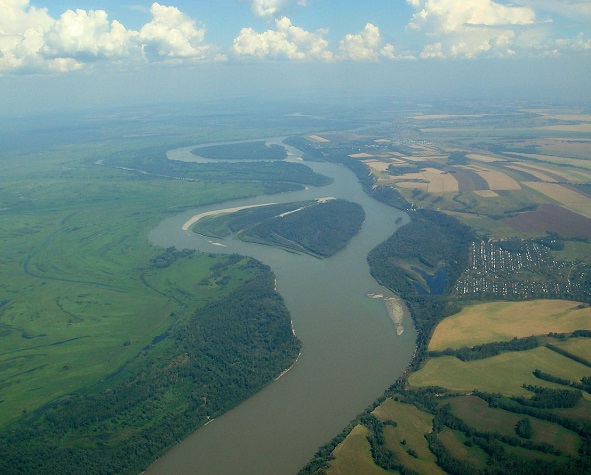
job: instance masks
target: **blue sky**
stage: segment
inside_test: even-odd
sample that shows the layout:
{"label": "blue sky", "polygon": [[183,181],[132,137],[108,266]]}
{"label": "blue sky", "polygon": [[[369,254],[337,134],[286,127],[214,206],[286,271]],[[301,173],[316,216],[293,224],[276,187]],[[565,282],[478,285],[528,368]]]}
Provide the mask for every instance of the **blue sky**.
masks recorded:
{"label": "blue sky", "polygon": [[[365,70],[378,74],[423,74],[437,76],[449,70],[476,68],[481,70],[481,80],[486,81],[486,68],[527,76],[527,64],[533,61],[538,69],[546,66],[549,75],[557,74],[557,67],[563,67],[576,78],[563,78],[565,89],[585,90],[591,67],[591,2],[586,0],[375,0],[366,2],[346,0],[220,0],[201,1],[175,0],[156,2],[133,0],[0,0],[0,101],[11,100],[28,89],[46,87],[47,94],[35,91],[40,98],[59,94],[59,87],[81,88],[99,79],[112,85],[113,98],[135,93],[133,89],[124,90],[140,72],[147,84],[145,94],[153,87],[170,86],[170,80],[179,80],[178,92],[187,91],[180,86],[192,78],[215,84],[226,73],[244,72],[246,82],[252,86],[255,81],[271,83],[302,71],[318,71],[328,78],[349,68],[353,75]],[[284,69],[283,76],[272,76],[279,69]],[[555,89],[558,78],[549,78]],[[265,66],[273,80],[266,78]]]}

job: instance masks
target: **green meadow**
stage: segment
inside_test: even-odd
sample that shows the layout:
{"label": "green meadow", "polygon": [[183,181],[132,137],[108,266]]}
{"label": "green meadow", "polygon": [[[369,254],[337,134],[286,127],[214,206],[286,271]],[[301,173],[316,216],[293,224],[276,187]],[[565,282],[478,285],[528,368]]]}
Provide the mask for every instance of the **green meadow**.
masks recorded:
{"label": "green meadow", "polygon": [[[211,138],[224,139],[229,135],[207,135],[207,128],[198,129],[190,135],[184,128],[169,129],[159,138],[131,132],[140,132],[133,121],[125,124],[130,133],[128,138],[121,138],[122,131],[114,129],[102,141],[58,131],[50,146],[44,147],[33,140],[24,148],[3,153],[0,183],[0,331],[0,427],[67,394],[85,389],[118,375],[161,335],[209,301],[222,298],[249,273],[240,267],[227,267],[224,280],[211,269],[226,258],[194,254],[164,266],[155,265],[156,259],[164,251],[148,242],[148,232],[163,219],[191,207],[259,194],[268,190],[262,180],[239,181],[231,167],[212,181],[197,169],[190,181],[140,173],[108,166],[112,157],[126,157],[141,164],[142,154],[136,151],[150,148],[161,151],[149,157],[167,167],[166,148]],[[277,181],[274,190],[292,189],[295,184]],[[251,131],[255,136],[265,134],[264,129]]]}
{"label": "green meadow", "polygon": [[48,157],[38,157],[34,165],[21,157],[3,158],[11,175],[3,177],[2,194],[0,267],[0,378],[1,424],[70,392],[93,384],[119,369],[157,336],[165,332],[187,307],[205,298],[210,290],[189,297],[178,290],[208,277],[213,260],[202,256],[192,259],[190,271],[178,272],[177,268],[153,269],[149,261],[162,251],[149,244],[147,231],[172,211],[179,210],[179,204],[196,204],[214,199],[226,199],[256,192],[258,186],[251,184],[231,191],[228,186],[158,179],[147,180],[129,172],[111,169],[68,156],[68,149]]}

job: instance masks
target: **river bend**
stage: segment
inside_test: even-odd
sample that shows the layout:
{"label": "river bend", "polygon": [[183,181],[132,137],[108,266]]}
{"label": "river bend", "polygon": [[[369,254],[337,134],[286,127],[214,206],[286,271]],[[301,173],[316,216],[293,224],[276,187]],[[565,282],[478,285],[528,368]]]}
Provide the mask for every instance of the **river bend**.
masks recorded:
{"label": "river bend", "polygon": [[[397,297],[370,277],[366,256],[370,250],[386,239],[409,218],[404,213],[376,201],[363,192],[355,176],[345,167],[331,163],[304,162],[313,170],[333,178],[333,184],[299,191],[232,201],[195,209],[165,220],[149,233],[151,241],[164,247],[191,248],[204,252],[238,253],[256,258],[271,267],[276,276],[277,288],[291,313],[294,330],[303,343],[302,352],[296,364],[280,378],[232,410],[193,433],[149,467],[147,474],[196,474],[293,475],[311,458],[318,448],[340,432],[347,423],[370,404],[403,373],[413,353],[416,335],[407,314],[398,326],[392,321],[385,299]],[[183,225],[196,215],[228,208],[314,199],[324,197],[340,198],[359,203],[365,210],[366,218],[361,230],[342,251],[327,259],[321,260],[272,247],[243,242],[232,238],[216,240],[197,235]],[[203,161],[191,153],[194,146],[170,151],[168,157],[176,160]],[[301,161],[301,151],[285,145],[289,161]],[[281,143],[281,139],[268,139],[274,143]]]}

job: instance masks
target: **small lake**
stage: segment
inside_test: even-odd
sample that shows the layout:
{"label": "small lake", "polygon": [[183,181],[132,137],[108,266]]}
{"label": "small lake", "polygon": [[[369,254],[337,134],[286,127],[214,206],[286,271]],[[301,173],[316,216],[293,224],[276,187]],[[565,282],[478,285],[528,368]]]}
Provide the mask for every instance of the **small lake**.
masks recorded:
{"label": "small lake", "polygon": [[[193,433],[149,467],[147,474],[212,474],[271,475],[294,474],[308,462],[318,448],[340,432],[348,422],[380,396],[404,371],[414,351],[416,334],[406,312],[401,325],[405,329],[400,335],[386,308],[384,299],[396,297],[371,277],[366,257],[370,250],[383,241],[409,220],[405,213],[375,201],[363,192],[355,176],[345,167],[330,163],[304,162],[313,170],[333,178],[333,183],[323,187],[233,201],[195,209],[163,221],[150,234],[151,241],[164,247],[191,248],[204,252],[237,253],[253,257],[270,266],[276,275],[277,289],[284,299],[292,317],[294,330],[303,343],[302,353],[296,364],[283,376],[232,410]],[[345,249],[327,259],[321,260],[271,247],[231,239],[215,240],[182,230],[183,224],[195,215],[226,208],[313,199],[323,197],[336,197],[359,203],[365,209],[366,219],[360,232]],[[200,161],[191,151],[195,146],[169,151],[168,158],[181,160]],[[301,151],[286,145],[288,160],[301,161]],[[273,143],[281,143],[281,139],[268,139]]]}

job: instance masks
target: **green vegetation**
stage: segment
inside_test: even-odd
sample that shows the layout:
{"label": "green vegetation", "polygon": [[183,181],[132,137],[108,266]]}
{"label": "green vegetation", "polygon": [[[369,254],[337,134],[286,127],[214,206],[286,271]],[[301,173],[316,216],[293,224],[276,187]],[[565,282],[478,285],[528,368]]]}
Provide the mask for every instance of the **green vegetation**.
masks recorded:
{"label": "green vegetation", "polygon": [[346,247],[351,238],[357,234],[365,217],[364,209],[358,204],[339,199],[319,202],[314,201],[254,207],[219,216],[201,220],[194,227],[195,232],[216,237],[224,237],[234,232],[242,240],[276,246],[321,257],[328,257]]}
{"label": "green vegetation", "polygon": [[200,147],[193,150],[194,154],[201,156],[205,158],[223,160],[282,160],[287,157],[287,153],[284,147],[274,144],[267,145],[264,141],[257,141],[253,142],[247,142],[219,145]]}
{"label": "green vegetation", "polygon": [[300,345],[291,332],[288,313],[281,299],[273,290],[273,276],[269,269],[251,260],[232,255],[220,271],[224,275],[231,267],[242,266],[244,281],[223,299],[210,302],[201,308],[190,318],[180,322],[166,334],[156,337],[150,346],[111,384],[104,382],[45,406],[23,417],[0,434],[0,472],[5,473],[35,472],[52,473],[79,473],[82,459],[86,473],[137,473],[166,449],[201,425],[229,409],[258,390],[295,361]]}
{"label": "green vegetation", "polygon": [[107,166],[136,173],[145,178],[195,180],[206,181],[210,184],[234,182],[251,182],[260,184],[263,188],[264,192],[268,194],[301,189],[306,185],[321,186],[331,183],[329,178],[315,173],[309,168],[301,164],[281,161],[258,162],[201,163],[167,160],[165,153],[167,148],[159,147],[151,147],[147,149],[130,150],[114,153],[104,159],[102,163]]}
{"label": "green vegetation", "polygon": [[470,361],[489,358],[497,355],[503,352],[510,351],[526,351],[538,347],[540,343],[539,339],[534,336],[519,339],[515,337],[511,340],[506,342],[496,342],[469,347],[465,346],[458,349],[453,349],[449,348],[442,351],[429,351],[427,356],[434,357],[447,355],[455,357],[462,361]]}
{"label": "green vegetation", "polygon": [[[52,142],[52,148],[31,153],[13,152],[2,154],[3,176],[0,185],[0,263],[0,473],[136,473],[179,439],[263,387],[295,361],[300,345],[292,333],[289,317],[281,299],[273,292],[273,277],[269,269],[243,257],[206,255],[186,250],[160,249],[148,242],[148,232],[163,219],[190,207],[325,182],[326,178],[310,173],[307,167],[290,164],[228,164],[218,169],[189,163],[177,164],[166,159],[163,147],[147,147],[152,139],[105,139],[95,143],[73,137],[67,146]],[[275,175],[275,181],[264,183],[267,175]]]}
{"label": "green vegetation", "polygon": [[368,257],[371,273],[378,281],[398,294],[404,299],[409,309],[418,332],[417,343],[420,353],[425,350],[432,331],[439,320],[460,310],[443,295],[431,295],[421,282],[419,274],[411,269],[412,266],[432,269],[443,266],[447,269],[444,287],[445,294],[449,292],[458,276],[467,264],[467,250],[472,238],[471,231],[455,219],[438,212],[425,210],[410,212],[410,223],[398,229],[394,235],[371,251]]}
{"label": "green vegetation", "polygon": [[[451,474],[480,473],[581,473],[591,471],[591,406],[588,399],[591,380],[586,308],[591,302],[587,236],[589,232],[584,205],[570,204],[568,191],[559,196],[562,204],[522,182],[569,183],[586,192],[590,181],[589,164],[579,160],[587,143],[573,140],[584,135],[573,130],[541,129],[555,120],[548,110],[537,115],[496,111],[481,118],[450,115],[454,120],[442,121],[434,114],[433,119],[400,121],[395,135],[386,128],[346,142],[301,144],[308,147],[308,155],[332,159],[351,167],[370,194],[378,187],[391,188],[408,203],[396,205],[409,211],[411,222],[371,253],[368,259],[374,277],[405,299],[418,331],[417,353],[408,371],[363,414],[377,413],[389,399],[401,402],[433,418],[432,427],[422,438],[440,468]],[[342,462],[334,447],[346,439],[351,428],[365,420],[362,414],[319,452],[300,474],[323,474]],[[458,192],[411,175],[405,184],[403,174],[415,174],[429,167],[440,171],[448,184],[457,181]],[[399,472],[433,473],[433,469],[420,468],[404,453],[393,451],[392,467],[397,466]],[[405,153],[395,153],[388,167],[368,168],[377,156],[381,162],[404,141]],[[436,323],[455,323],[437,334],[436,351],[425,352]],[[443,293],[433,291],[442,265],[448,270]],[[452,219],[448,228],[437,209],[469,226],[464,232]],[[401,445],[418,431],[409,427],[397,436]],[[392,417],[401,429],[404,409]],[[520,302],[485,302],[502,298]],[[368,423],[366,432],[371,438],[372,424]],[[464,307],[460,314],[448,317]],[[360,457],[367,458],[369,448]]]}

